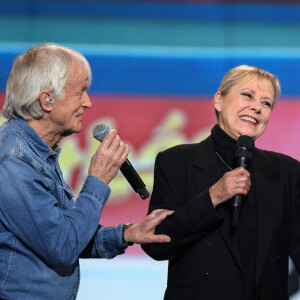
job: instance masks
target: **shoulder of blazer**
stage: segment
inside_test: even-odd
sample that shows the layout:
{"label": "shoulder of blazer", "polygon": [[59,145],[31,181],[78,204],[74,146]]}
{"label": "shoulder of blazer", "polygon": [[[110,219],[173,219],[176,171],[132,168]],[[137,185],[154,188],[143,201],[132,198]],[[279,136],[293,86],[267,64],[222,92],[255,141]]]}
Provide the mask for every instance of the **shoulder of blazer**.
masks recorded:
{"label": "shoulder of blazer", "polygon": [[255,148],[253,159],[255,164],[258,166],[264,166],[264,170],[268,173],[273,174],[281,170],[297,169],[299,172],[300,168],[300,162],[297,160],[287,155],[280,153],[272,151],[264,150],[257,148]]}
{"label": "shoulder of blazer", "polygon": [[185,156],[197,164],[201,164],[206,162],[210,157],[208,158],[213,153],[214,155],[214,149],[213,142],[211,136],[208,137],[199,143],[187,144],[180,144],[165,150],[161,152],[163,155],[172,157],[177,158],[180,154]]}
{"label": "shoulder of blazer", "polygon": [[181,170],[187,168],[191,168],[201,170],[208,170],[218,174],[217,161],[212,138],[210,136],[200,142],[193,144],[183,144],[175,146],[164,151],[159,153],[157,157],[157,163],[162,163],[166,164],[168,162],[177,168]]}

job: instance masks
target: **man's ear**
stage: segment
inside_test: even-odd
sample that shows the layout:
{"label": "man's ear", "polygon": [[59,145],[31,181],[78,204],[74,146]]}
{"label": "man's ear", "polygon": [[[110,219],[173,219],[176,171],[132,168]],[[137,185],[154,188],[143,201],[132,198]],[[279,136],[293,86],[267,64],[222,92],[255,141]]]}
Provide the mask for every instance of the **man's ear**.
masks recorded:
{"label": "man's ear", "polygon": [[219,91],[215,94],[214,98],[213,103],[215,109],[219,112],[221,112],[222,108],[222,96],[220,91]]}
{"label": "man's ear", "polygon": [[52,93],[47,90],[44,90],[40,92],[40,96],[39,99],[41,108],[45,111],[48,112],[52,111],[53,103],[53,99],[51,98],[52,94]]}

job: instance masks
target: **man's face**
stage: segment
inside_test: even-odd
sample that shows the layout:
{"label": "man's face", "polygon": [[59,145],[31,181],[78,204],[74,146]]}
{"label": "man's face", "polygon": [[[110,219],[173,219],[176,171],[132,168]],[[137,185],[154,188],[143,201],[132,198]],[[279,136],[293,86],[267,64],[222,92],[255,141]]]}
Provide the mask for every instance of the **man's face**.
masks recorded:
{"label": "man's face", "polygon": [[91,102],[86,90],[88,86],[88,76],[86,71],[83,65],[79,65],[74,61],[71,72],[67,80],[65,87],[63,91],[63,100],[56,100],[53,105],[53,108],[51,114],[51,120],[55,128],[57,134],[61,136],[66,136],[71,134],[75,132],[80,132],[82,128],[83,112],[87,109],[91,108]]}

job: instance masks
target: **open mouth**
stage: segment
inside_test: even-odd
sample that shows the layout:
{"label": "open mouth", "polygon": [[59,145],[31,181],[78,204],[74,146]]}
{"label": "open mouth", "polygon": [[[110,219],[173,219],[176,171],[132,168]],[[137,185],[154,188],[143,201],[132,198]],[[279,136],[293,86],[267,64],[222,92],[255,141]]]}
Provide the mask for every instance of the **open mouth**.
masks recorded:
{"label": "open mouth", "polygon": [[256,125],[258,124],[258,121],[255,119],[251,117],[247,116],[241,116],[240,118],[241,120],[250,122]]}

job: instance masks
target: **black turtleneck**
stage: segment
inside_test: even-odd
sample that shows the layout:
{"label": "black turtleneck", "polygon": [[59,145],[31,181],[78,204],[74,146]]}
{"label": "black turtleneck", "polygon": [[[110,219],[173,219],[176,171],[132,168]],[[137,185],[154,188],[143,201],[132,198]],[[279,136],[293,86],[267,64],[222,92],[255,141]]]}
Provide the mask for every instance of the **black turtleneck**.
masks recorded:
{"label": "black turtleneck", "polygon": [[[251,188],[248,194],[244,199],[237,228],[234,234],[238,242],[240,251],[244,275],[245,299],[254,299],[254,288],[255,266],[257,231],[257,221],[256,203],[254,189],[254,173],[251,165],[250,175],[251,173]],[[214,145],[217,156],[222,173],[228,172],[232,169],[235,153],[236,140],[231,137],[220,128],[219,125],[215,125],[211,132]],[[230,199],[224,206],[227,214],[230,214]]]}

